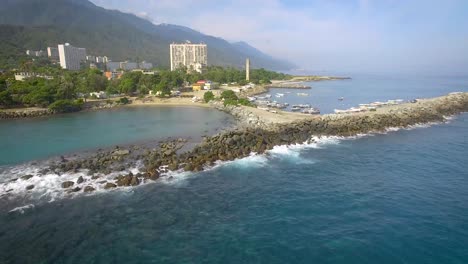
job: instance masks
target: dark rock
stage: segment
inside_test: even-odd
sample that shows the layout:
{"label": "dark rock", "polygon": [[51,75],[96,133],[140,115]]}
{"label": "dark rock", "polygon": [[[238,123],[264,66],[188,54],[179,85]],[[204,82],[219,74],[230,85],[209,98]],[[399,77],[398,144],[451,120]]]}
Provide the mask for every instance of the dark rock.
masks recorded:
{"label": "dark rock", "polygon": [[74,182],[72,181],[67,181],[62,183],[62,188],[68,188],[74,185]]}
{"label": "dark rock", "polygon": [[135,186],[139,185],[140,181],[138,178],[139,177],[133,176],[131,179],[130,185]]}
{"label": "dark rock", "polygon": [[121,176],[116,177],[116,184],[119,186],[130,186],[132,180],[132,176],[131,175],[127,175],[125,176],[121,175]]}
{"label": "dark rock", "polygon": [[77,180],[77,184],[82,184],[80,183],[84,182],[84,180],[82,176],[80,176]]}
{"label": "dark rock", "polygon": [[88,192],[87,193],[95,191],[95,190],[96,189],[91,186],[87,186],[84,188],[84,192]]}
{"label": "dark rock", "polygon": [[80,187],[76,187],[72,189],[71,192],[78,192],[82,189]]}
{"label": "dark rock", "polygon": [[26,187],[26,190],[31,190],[36,186],[32,185],[30,185]]}
{"label": "dark rock", "polygon": [[109,182],[105,184],[104,189],[109,189],[118,187],[117,186],[117,185]]}
{"label": "dark rock", "polygon": [[23,180],[28,180],[34,176],[29,174],[27,175],[25,175],[20,178]]}

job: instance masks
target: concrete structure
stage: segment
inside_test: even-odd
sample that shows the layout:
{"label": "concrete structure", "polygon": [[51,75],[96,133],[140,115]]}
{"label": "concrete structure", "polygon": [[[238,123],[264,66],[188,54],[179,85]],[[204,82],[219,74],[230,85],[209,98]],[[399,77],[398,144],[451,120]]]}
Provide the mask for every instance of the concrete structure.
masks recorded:
{"label": "concrete structure", "polygon": [[108,72],[104,72],[105,77],[109,80],[116,79],[120,79],[123,74],[123,72],[121,71],[106,71]]}
{"label": "concrete structure", "polygon": [[47,54],[50,59],[57,60],[59,59],[59,55],[58,48],[56,47],[48,47],[47,50]]}
{"label": "concrete structure", "polygon": [[246,81],[250,81],[250,60],[248,57],[246,60]]}
{"label": "concrete structure", "polygon": [[148,70],[153,68],[153,64],[151,63],[145,62],[147,61],[143,61],[138,64],[140,70],[141,69]]}
{"label": "concrete structure", "polygon": [[118,71],[116,70],[120,69],[120,62],[116,62],[108,61],[106,64],[107,71]]}
{"label": "concrete structure", "polygon": [[30,50],[26,50],[26,54],[29,56],[31,56],[40,57],[46,55],[43,53],[45,52],[41,50],[37,51]]}
{"label": "concrete structure", "polygon": [[127,71],[130,71],[138,68],[138,64],[134,62],[130,62],[126,61],[124,62],[120,62],[120,69]]}
{"label": "concrete structure", "polygon": [[15,74],[15,80],[19,81],[23,81],[28,78],[43,78],[48,80],[52,80],[54,78],[51,76],[30,72],[20,72]]}
{"label": "concrete structure", "polygon": [[184,66],[187,67],[189,71],[193,70],[198,72],[202,72],[203,68],[207,66],[207,44],[193,44],[189,42],[188,43],[178,44],[174,43],[170,45],[170,51],[171,69],[172,71]]}
{"label": "concrete structure", "polygon": [[86,57],[86,61],[91,62],[96,62],[96,56],[91,55],[87,55]]}
{"label": "concrete structure", "polygon": [[109,60],[107,56],[96,56],[96,63],[105,63],[109,62]]}
{"label": "concrete structure", "polygon": [[82,48],[75,47],[71,45],[68,43],[64,44],[59,44],[58,47],[60,62],[61,67],[65,69],[72,70],[79,70],[81,65],[81,62],[86,60],[86,49]]}

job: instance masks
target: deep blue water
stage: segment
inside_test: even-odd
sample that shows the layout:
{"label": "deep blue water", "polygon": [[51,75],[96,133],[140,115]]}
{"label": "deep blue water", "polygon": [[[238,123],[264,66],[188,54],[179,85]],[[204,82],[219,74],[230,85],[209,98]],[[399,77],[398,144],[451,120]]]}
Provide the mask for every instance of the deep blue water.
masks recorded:
{"label": "deep blue water", "polygon": [[[11,263],[468,263],[468,114],[463,114],[447,123],[348,140],[322,139],[320,144],[306,147],[280,147],[266,155],[252,157],[224,164],[200,173],[176,176],[173,181],[150,184],[133,188],[37,204],[23,213],[11,211],[7,204],[0,204],[0,262]],[[450,89],[445,86],[439,90],[435,85],[420,90],[418,97],[443,94],[447,92],[466,89],[468,82],[463,87]],[[350,82],[346,89],[353,90],[365,100],[377,92],[365,91]],[[394,91],[381,92],[411,97],[401,87]],[[331,88],[338,95],[343,87]],[[406,86],[403,80],[398,87]]]}

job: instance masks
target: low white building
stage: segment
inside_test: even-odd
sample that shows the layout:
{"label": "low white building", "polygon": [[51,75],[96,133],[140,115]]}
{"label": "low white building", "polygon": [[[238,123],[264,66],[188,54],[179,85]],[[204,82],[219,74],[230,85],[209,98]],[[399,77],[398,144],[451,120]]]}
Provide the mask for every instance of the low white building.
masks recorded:
{"label": "low white building", "polygon": [[96,97],[98,99],[106,99],[107,97],[107,96],[106,92],[102,91],[98,92],[92,92],[90,93],[90,97]]}
{"label": "low white building", "polygon": [[20,72],[15,74],[15,80],[18,81],[23,81],[28,78],[41,78],[49,80],[55,79],[51,76],[46,75],[42,74],[29,72]]}

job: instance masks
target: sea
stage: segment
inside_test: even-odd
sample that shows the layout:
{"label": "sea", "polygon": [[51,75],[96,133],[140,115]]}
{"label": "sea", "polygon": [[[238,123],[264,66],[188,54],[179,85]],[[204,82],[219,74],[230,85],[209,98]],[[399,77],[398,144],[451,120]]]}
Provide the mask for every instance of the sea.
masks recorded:
{"label": "sea", "polygon": [[[195,173],[173,172],[171,179],[129,188],[66,197],[54,196],[44,188],[32,197],[25,191],[7,195],[5,187],[0,188],[0,263],[468,263],[468,113],[447,117],[445,122],[419,125],[403,129],[393,128],[384,133],[344,137],[315,137],[315,143],[279,146],[262,155],[253,154],[247,158],[218,163],[205,171]],[[231,121],[222,113],[207,109],[166,108],[148,107],[73,114],[30,120],[0,121],[0,186],[5,186],[7,181],[56,156],[120,145],[150,142],[158,138],[191,136],[197,138],[207,134],[216,133]],[[325,113],[363,103],[393,99],[410,99],[438,96],[457,91],[468,91],[468,76],[413,76],[357,75],[348,80],[309,83],[311,90],[271,89],[270,94],[285,93],[280,99],[295,103],[309,103]],[[56,188],[56,184],[44,180],[43,187]],[[302,97],[296,93],[308,93]]]}

